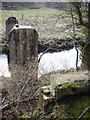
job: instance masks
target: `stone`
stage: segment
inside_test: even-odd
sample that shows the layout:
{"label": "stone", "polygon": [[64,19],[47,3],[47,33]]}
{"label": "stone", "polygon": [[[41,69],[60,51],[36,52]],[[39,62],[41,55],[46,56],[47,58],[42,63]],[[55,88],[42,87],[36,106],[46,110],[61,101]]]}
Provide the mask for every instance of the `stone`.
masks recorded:
{"label": "stone", "polygon": [[55,91],[55,98],[56,100],[60,100],[61,98],[61,101],[63,97],[64,98],[68,96],[82,94],[88,94],[90,90],[90,80],[77,80],[79,81],[69,82],[65,83],[59,86],[60,85],[56,86]]}
{"label": "stone", "polygon": [[43,94],[48,95],[46,96],[50,95],[50,86],[42,86],[41,88],[43,92]]}
{"label": "stone", "polygon": [[6,22],[6,37],[7,41],[9,39],[8,36],[8,35],[10,31],[16,23],[17,25],[18,23],[18,22],[16,18],[14,17],[9,17]]}
{"label": "stone", "polygon": [[23,26],[15,25],[9,33],[9,59],[11,64],[17,64],[22,66],[26,63],[31,61],[34,60],[38,59],[38,34],[37,32],[33,27],[29,26]]}
{"label": "stone", "polygon": [[53,97],[50,92],[50,86],[42,86],[39,91],[39,103],[41,111],[45,111],[45,107],[50,103],[53,101]]}

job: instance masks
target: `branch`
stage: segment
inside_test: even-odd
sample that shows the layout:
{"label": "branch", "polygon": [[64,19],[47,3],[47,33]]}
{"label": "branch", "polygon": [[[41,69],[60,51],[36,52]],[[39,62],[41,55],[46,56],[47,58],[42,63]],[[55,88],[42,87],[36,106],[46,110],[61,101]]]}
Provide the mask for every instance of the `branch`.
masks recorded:
{"label": "branch", "polygon": [[32,76],[35,75],[35,74],[37,70],[37,66],[36,66],[28,80],[26,81],[24,85],[20,91],[20,93],[17,99],[17,107],[16,107],[17,109],[19,104],[20,98],[26,86],[31,79]]}
{"label": "branch", "polygon": [[40,57],[39,56],[38,63],[39,63],[43,55],[49,51],[51,48],[52,50],[52,47],[60,40],[58,40],[50,46],[44,51]]}
{"label": "branch", "polygon": [[[14,104],[15,107],[17,105],[17,101],[18,100],[14,101],[8,104],[3,105],[5,106],[0,106],[0,111],[4,111],[12,108],[10,107]],[[36,100],[38,99],[34,96],[36,96],[38,91],[36,91],[34,95],[31,97],[30,98],[19,101],[20,103],[27,102],[32,100]],[[34,99],[34,97],[35,97],[35,98]]]}
{"label": "branch", "polygon": [[88,23],[86,23],[84,22],[82,17],[82,13],[80,9],[80,4],[82,3],[78,4],[80,3],[75,3],[75,7],[78,17],[79,17],[79,21],[80,25],[85,26],[83,27],[88,27]]}
{"label": "branch", "polygon": [[72,10],[72,6],[70,4],[70,10],[72,19],[72,23],[73,33],[74,47],[75,47],[77,53],[76,60],[76,68],[78,71],[78,50],[75,43],[76,38],[75,37],[75,28],[73,15]]}
{"label": "branch", "polygon": [[78,118],[77,120],[80,120],[83,116],[88,110],[89,108],[90,110],[90,106],[88,106]]}

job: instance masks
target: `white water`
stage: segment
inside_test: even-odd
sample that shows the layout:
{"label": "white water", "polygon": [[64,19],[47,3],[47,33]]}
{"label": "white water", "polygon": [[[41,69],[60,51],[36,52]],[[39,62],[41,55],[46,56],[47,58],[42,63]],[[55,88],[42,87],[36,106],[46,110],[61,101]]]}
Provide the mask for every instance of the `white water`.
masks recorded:
{"label": "white water", "polygon": [[[51,53],[47,53],[42,56],[44,57],[42,57],[40,62],[39,65],[38,70],[39,68],[38,73],[38,75],[39,77],[44,74],[46,73],[50,73],[49,72],[61,69],[63,69],[67,70],[71,68],[76,68],[76,57],[77,53],[75,49],[75,48],[72,49],[68,51],[66,51]],[[78,66],[82,65],[81,64],[81,59],[79,58],[78,62]],[[80,55],[80,50],[79,52],[79,57]],[[39,54],[39,57],[41,54],[43,53]]]}
{"label": "white water", "polygon": [[[43,55],[39,64],[38,69],[38,75],[39,77],[44,74],[46,73],[50,73],[49,72],[61,69],[65,69],[66,70],[71,68],[75,68],[76,60],[76,52],[75,48],[72,49],[68,51],[66,51],[51,53],[47,53]],[[0,55],[0,76],[8,77],[12,76],[11,75],[9,71],[7,57],[7,55],[3,54],[5,55]],[[80,66],[81,62],[81,61],[79,58],[78,66]],[[39,54],[39,58],[40,56],[40,55],[43,53]]]}
{"label": "white water", "polygon": [[11,75],[9,71],[8,64],[7,55],[3,54],[4,55],[0,55],[0,76],[8,77],[12,76]]}

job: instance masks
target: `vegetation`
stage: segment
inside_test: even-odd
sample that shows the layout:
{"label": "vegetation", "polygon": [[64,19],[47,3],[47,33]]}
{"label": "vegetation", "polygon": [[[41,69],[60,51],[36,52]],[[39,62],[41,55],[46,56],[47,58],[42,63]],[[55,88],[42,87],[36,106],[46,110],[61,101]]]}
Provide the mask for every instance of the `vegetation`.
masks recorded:
{"label": "vegetation", "polygon": [[[84,49],[84,54],[83,57],[84,55],[83,60],[84,65],[86,68],[87,69],[90,71],[90,62],[89,64],[90,58],[89,50],[90,48],[90,2],[86,3],[88,2],[84,3],[73,3],[73,5],[75,9],[78,16],[79,22],[80,25],[85,27],[84,32],[87,38],[86,41],[87,39],[86,44],[86,45]],[[83,8],[85,9],[81,11],[82,8]]]}
{"label": "vegetation", "polygon": [[[3,34],[2,36],[4,41],[5,39],[5,29],[6,25],[5,23],[7,19],[7,18],[12,16],[16,17],[19,22],[20,25],[30,25],[34,27],[37,31],[39,35],[39,42],[44,45],[52,44],[56,42],[57,40],[61,40],[62,39],[67,40],[68,38],[72,39],[72,29],[70,14],[67,13],[69,12],[62,9],[63,10],[48,8],[43,7],[45,8],[35,9],[31,9],[27,8],[14,10],[3,10],[1,11],[2,15],[2,23]],[[83,40],[84,39],[84,35],[82,35],[82,28],[78,28],[77,26],[76,36],[77,40],[80,36]]]}
{"label": "vegetation", "polygon": [[[12,72],[12,76],[11,80],[8,80],[8,78],[2,78],[5,80],[3,91],[3,104],[2,108],[3,112],[3,118],[12,119],[18,118],[23,119],[29,119],[34,120],[32,119],[43,120],[48,120],[52,119],[58,120],[67,118],[71,119],[78,118],[82,113],[90,104],[90,95],[86,94],[80,95],[67,96],[67,98],[57,101],[55,98],[54,101],[46,105],[44,111],[40,111],[39,104],[39,88],[44,85],[47,84],[51,85],[50,84],[50,79],[52,78],[47,78],[49,82],[44,81],[43,83],[42,78],[38,80],[36,76],[37,76],[37,66],[31,66],[28,63],[28,68],[24,65],[22,69],[20,66],[13,66]],[[73,36],[72,38],[73,33],[71,20],[70,13],[69,9],[65,10],[65,9],[62,10],[43,7],[37,8],[39,9],[33,8],[35,9],[25,8],[22,3],[23,8],[17,5],[17,11],[15,6],[12,6],[16,9],[12,10],[11,9],[7,10],[4,10],[0,11],[1,14],[2,12],[2,25],[3,37],[3,41],[0,41],[0,42],[4,44],[6,43],[7,44],[5,40],[5,23],[8,17],[15,16],[19,22],[20,25],[30,25],[34,27],[37,31],[39,35],[39,40],[40,44],[45,45],[49,45],[47,46],[53,45],[55,49],[55,45],[59,43],[59,45],[64,44],[64,46],[68,45],[63,42],[64,41],[69,41],[69,46],[71,41],[73,44]],[[86,5],[85,10],[82,14],[81,12],[81,8],[85,6],[81,6],[81,3],[74,3],[73,6],[77,11],[77,12],[74,11],[73,15],[75,19],[75,38],[78,40],[74,43],[78,46],[79,42],[84,43],[85,47],[89,45],[90,31],[89,21],[90,17],[90,4],[84,4]],[[63,93],[69,88],[77,87],[79,90],[80,86],[78,83],[68,82],[68,84],[64,84],[62,85],[63,89]],[[89,61],[89,56],[86,60],[86,58],[88,55],[89,47],[84,53],[85,58],[83,59],[87,62],[88,66],[90,64],[86,61]],[[88,110],[82,118],[86,119],[90,118],[89,114],[90,110]],[[65,74],[63,70],[62,74],[60,73],[59,72],[60,75]],[[35,71],[31,68],[33,68],[36,67]],[[79,77],[83,78],[79,74],[78,78]],[[86,41],[86,37],[88,37],[87,42]],[[53,80],[57,80],[54,77],[53,78]],[[87,19],[84,18],[88,15]],[[83,45],[79,46],[81,47],[82,46],[83,48]],[[52,74],[54,73],[51,73],[52,77],[53,76]],[[44,77],[46,78],[46,74]]]}
{"label": "vegetation", "polygon": [[[43,120],[48,120],[52,119],[56,120],[65,119],[78,119],[78,118],[82,113],[88,106],[90,104],[89,100],[90,102],[90,95],[85,95],[83,96],[79,95],[81,96],[76,97],[78,96],[69,96],[65,99],[62,101],[58,101],[54,103],[48,104],[48,105],[45,109],[45,113],[44,115],[41,111],[35,110],[35,116],[34,114],[33,119],[37,119],[36,118],[41,120],[45,119]],[[90,109],[83,115],[82,119],[86,119],[90,118],[90,113],[89,115]],[[23,119],[27,118],[28,114],[26,113],[22,115],[21,114],[20,118],[25,118]]]}

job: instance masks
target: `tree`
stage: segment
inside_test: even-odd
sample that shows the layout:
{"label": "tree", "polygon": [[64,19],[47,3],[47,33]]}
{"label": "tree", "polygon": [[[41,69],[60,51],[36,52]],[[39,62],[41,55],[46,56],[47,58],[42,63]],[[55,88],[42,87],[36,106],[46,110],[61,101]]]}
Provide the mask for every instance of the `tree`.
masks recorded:
{"label": "tree", "polygon": [[[87,30],[87,38],[85,44],[84,51],[83,60],[82,60],[84,68],[88,69],[90,72],[90,2],[74,2],[76,3],[72,3],[72,4],[75,9],[75,11],[78,16],[79,23],[80,25],[85,27]],[[83,15],[85,15],[86,19],[84,19]]]}

